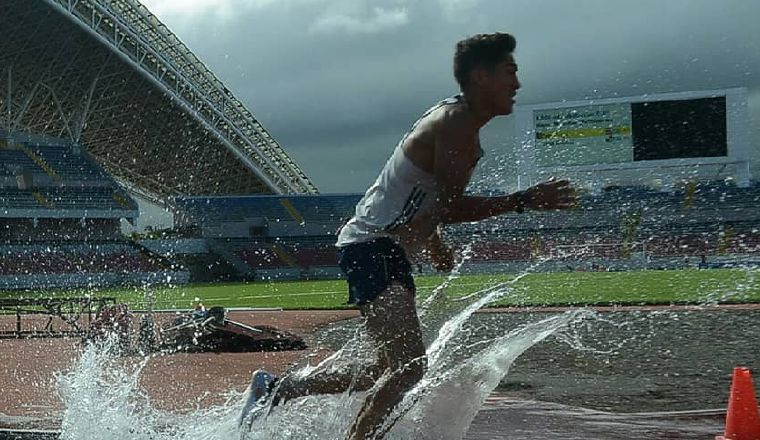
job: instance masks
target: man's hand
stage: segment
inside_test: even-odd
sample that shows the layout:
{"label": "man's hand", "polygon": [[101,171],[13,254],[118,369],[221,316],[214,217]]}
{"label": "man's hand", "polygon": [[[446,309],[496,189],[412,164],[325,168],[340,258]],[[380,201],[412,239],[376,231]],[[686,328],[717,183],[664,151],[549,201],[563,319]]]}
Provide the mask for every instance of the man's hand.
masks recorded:
{"label": "man's hand", "polygon": [[549,181],[541,183],[525,190],[523,197],[525,208],[537,210],[559,210],[572,208],[576,202],[576,192],[568,180],[558,180],[550,179]]}
{"label": "man's hand", "polygon": [[431,263],[434,269],[441,272],[450,272],[454,266],[454,257],[453,250],[447,245],[443,241],[440,234],[440,228],[437,228],[435,232],[429,237],[426,249],[429,253]]}

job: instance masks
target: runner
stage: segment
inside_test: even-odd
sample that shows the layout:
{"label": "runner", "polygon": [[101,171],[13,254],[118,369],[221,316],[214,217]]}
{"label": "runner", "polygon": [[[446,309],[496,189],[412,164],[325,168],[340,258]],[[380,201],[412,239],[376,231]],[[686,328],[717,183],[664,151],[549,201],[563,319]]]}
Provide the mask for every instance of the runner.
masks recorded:
{"label": "runner", "polygon": [[307,377],[286,376],[278,380],[264,371],[254,373],[250,394],[259,408],[272,407],[287,400],[311,394],[337,393],[372,389],[352,425],[347,438],[354,440],[372,439],[378,436],[384,420],[412,387],[422,378],[426,365],[426,356],[415,303],[415,288],[409,256],[425,252],[438,271],[451,271],[454,259],[451,248],[442,241],[440,228],[446,224],[477,221],[510,212],[520,213],[525,209],[564,209],[573,206],[575,195],[568,181],[550,181],[511,195],[498,197],[481,197],[465,195],[464,191],[483,152],[479,139],[479,129],[495,117],[512,113],[516,92],[520,87],[514,58],[515,40],[509,33],[480,34],[458,42],[454,58],[454,74],[462,93],[439,103],[424,113],[401,140],[376,180],[356,206],[355,215],[340,229],[336,245],[339,249],[339,265],[347,277],[350,303],[359,307],[365,319],[366,330],[377,351],[376,362],[358,376],[352,372],[335,373],[326,361]]}

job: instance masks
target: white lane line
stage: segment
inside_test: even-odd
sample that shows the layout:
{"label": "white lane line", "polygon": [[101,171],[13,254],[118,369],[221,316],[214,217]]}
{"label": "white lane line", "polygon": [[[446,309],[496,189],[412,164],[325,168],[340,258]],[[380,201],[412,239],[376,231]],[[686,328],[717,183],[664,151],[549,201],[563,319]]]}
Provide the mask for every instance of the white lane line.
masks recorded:
{"label": "white lane line", "polygon": [[[235,298],[244,299],[269,298],[281,297],[296,296],[305,296],[330,295],[338,295],[342,294],[347,293],[344,289],[339,291],[322,291],[310,292],[292,293],[272,294],[266,295],[244,296],[240,296]],[[457,286],[480,286],[485,284],[483,283],[471,283],[467,284],[457,284]],[[431,290],[438,286],[422,286],[417,288],[420,290]],[[226,299],[231,299],[229,298],[223,298]]]}
{"label": "white lane line", "polygon": [[[347,293],[346,289],[337,291],[318,291],[294,293],[285,293],[261,295],[233,296],[235,297],[206,297],[202,298],[196,295],[201,301],[217,301],[221,300],[244,299],[276,298],[295,296],[293,297],[306,296],[333,295],[339,295]],[[484,286],[489,283],[477,282],[471,283],[460,283],[456,284],[456,287]],[[428,286],[419,286],[418,289],[424,291],[434,289],[438,285],[432,285]]]}

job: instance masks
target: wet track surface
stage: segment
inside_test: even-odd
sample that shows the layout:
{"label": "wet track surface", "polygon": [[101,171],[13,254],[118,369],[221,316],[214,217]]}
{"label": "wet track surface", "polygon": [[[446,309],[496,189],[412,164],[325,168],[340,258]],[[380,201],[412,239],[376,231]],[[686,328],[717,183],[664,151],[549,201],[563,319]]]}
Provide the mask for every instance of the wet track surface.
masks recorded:
{"label": "wet track surface", "polygon": [[542,402],[526,401],[517,401],[500,399],[486,404],[475,418],[465,438],[467,440],[552,440],[557,439],[632,440],[672,439],[689,440],[700,440],[711,439],[723,430],[723,413],[714,412],[679,414],[623,414],[609,413]]}
{"label": "wet track surface", "polygon": [[[592,408],[602,411],[625,412],[678,411],[726,407],[733,367],[742,365],[760,372],[760,310],[713,310],[707,309],[700,311],[613,312],[600,314],[601,321],[591,322],[574,332],[560,333],[531,348],[516,361],[507,377],[502,381],[500,389],[520,398],[560,403],[576,407]],[[480,316],[487,321],[511,319],[502,315]],[[530,319],[523,315],[518,319]]]}

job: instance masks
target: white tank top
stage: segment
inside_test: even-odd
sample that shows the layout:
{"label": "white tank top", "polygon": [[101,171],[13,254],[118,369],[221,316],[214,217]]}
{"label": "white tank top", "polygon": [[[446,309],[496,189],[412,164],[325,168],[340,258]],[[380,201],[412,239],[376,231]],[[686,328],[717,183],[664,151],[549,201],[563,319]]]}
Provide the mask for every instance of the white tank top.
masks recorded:
{"label": "white tank top", "polygon": [[355,214],[339,231],[336,246],[340,247],[355,243],[364,242],[375,238],[391,236],[397,228],[412,221],[416,215],[427,212],[436,202],[438,187],[433,174],[424,171],[414,165],[404,152],[402,146],[406,138],[426,116],[442,106],[460,103],[463,99],[461,94],[442,101],[425,112],[399,142],[376,180],[356,206]]}

